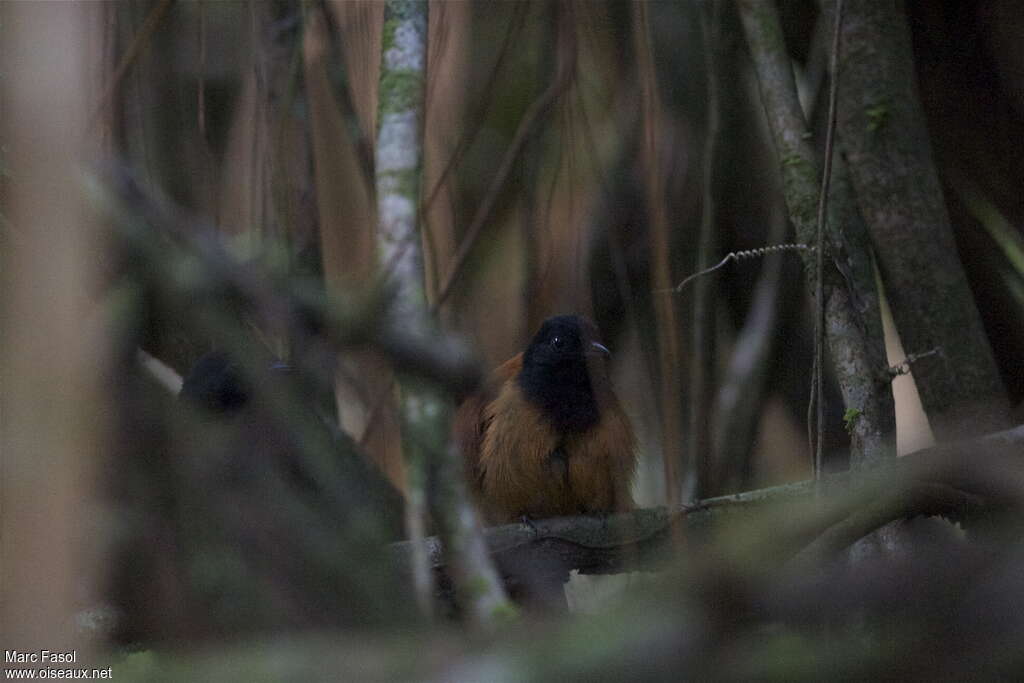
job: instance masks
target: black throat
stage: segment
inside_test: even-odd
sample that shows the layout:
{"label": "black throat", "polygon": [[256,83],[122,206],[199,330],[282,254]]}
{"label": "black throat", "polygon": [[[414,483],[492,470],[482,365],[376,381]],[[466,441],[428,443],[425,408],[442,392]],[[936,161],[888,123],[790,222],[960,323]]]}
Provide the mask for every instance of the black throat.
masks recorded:
{"label": "black throat", "polygon": [[524,358],[523,367],[517,378],[518,384],[528,401],[539,408],[555,429],[561,432],[579,433],[588,430],[598,422],[600,416],[598,404],[595,399],[586,362],[583,358],[563,360],[553,364],[535,362],[528,350]]}

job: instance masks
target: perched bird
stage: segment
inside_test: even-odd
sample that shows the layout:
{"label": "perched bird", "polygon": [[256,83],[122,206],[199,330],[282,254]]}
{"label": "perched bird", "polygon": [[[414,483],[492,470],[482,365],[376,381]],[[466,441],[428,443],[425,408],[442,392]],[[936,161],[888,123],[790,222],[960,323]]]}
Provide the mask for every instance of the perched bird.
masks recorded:
{"label": "perched bird", "polygon": [[633,506],[630,490],[636,461],[635,444],[630,422],[613,392],[607,368],[608,349],[600,343],[596,326],[588,319],[571,314],[547,319],[525,350],[498,367],[482,391],[463,402],[456,416],[455,429],[470,486],[487,521],[493,524],[563,515],[606,513],[627,510]]}

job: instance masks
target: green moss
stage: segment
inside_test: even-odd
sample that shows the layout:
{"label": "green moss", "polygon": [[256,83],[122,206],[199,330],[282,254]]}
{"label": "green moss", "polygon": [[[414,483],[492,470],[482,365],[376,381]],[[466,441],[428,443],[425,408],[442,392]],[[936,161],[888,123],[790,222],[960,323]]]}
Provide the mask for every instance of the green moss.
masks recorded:
{"label": "green moss", "polygon": [[519,610],[511,602],[502,602],[493,608],[491,615],[494,621],[498,623],[509,622],[515,621],[519,618],[520,614]]}
{"label": "green moss", "polygon": [[771,3],[760,0],[749,0],[744,3],[744,12],[756,22],[761,40],[769,49],[784,52],[784,35],[775,10]]}
{"label": "green moss", "polygon": [[863,415],[863,411],[857,408],[849,408],[844,414],[843,420],[845,428],[848,433],[852,434],[854,428],[858,419]]}
{"label": "green moss", "polygon": [[488,583],[483,576],[475,576],[466,581],[465,589],[470,599],[474,599],[486,593],[488,589]]}
{"label": "green moss", "polygon": [[382,39],[382,45],[384,52],[394,47],[394,40],[396,29],[401,23],[409,21],[421,23],[425,22],[427,14],[426,2],[422,0],[389,0],[386,5]]}
{"label": "green moss", "polygon": [[388,0],[386,11],[389,18],[396,21],[402,21],[416,18],[426,13],[425,0]]}
{"label": "green moss", "polygon": [[400,20],[394,16],[390,16],[384,21],[382,36],[382,51],[386,52],[394,46],[394,41],[395,33],[400,22]]}
{"label": "green moss", "polygon": [[382,74],[380,82],[380,113],[386,113],[407,111],[419,106],[423,98],[423,74],[418,72],[391,70]]}
{"label": "green moss", "polygon": [[868,118],[867,130],[871,132],[877,131],[885,127],[888,122],[890,114],[890,109],[886,103],[880,103],[866,108],[865,113]]}
{"label": "green moss", "polygon": [[793,167],[807,163],[799,153],[794,152],[784,155],[781,160],[781,163],[784,168]]}
{"label": "green moss", "polygon": [[398,195],[414,201],[417,199],[420,187],[419,182],[420,176],[419,169],[409,169],[411,170],[395,171],[379,174],[385,176],[389,179],[387,186],[387,191],[389,195]]}

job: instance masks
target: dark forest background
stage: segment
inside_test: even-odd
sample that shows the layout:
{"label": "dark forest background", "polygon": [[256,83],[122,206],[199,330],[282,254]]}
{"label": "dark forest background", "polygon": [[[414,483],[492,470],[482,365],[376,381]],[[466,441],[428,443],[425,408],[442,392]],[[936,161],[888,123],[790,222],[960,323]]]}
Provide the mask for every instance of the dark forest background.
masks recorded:
{"label": "dark forest background", "polygon": [[[1024,17],[1014,0],[845,0],[839,41],[834,40],[836,0],[431,2],[136,0],[88,3],[7,2],[0,6],[2,369],[3,642],[23,650],[73,648],[120,680],[457,680],[895,677],[930,679],[1011,676],[1021,670],[1022,602],[1020,404],[1024,396],[1024,161]],[[471,513],[447,434],[453,409],[491,369],[521,350],[546,316],[574,312],[594,318],[613,353],[613,382],[638,436],[637,513],[599,520],[569,519],[483,531]],[[379,132],[389,114],[414,120],[412,174],[387,176]],[[410,40],[424,51],[419,70],[393,70],[386,55]],[[821,462],[816,465],[812,377],[822,367]],[[396,237],[387,220],[406,201],[408,235]],[[827,215],[820,271],[815,257],[819,210]],[[832,188],[819,209],[822,179]]]}

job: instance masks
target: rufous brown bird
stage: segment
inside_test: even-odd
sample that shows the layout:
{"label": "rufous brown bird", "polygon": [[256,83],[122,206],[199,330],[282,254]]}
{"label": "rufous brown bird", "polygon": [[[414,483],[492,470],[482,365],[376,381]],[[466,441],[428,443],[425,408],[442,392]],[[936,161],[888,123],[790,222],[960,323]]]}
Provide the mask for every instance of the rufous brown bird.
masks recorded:
{"label": "rufous brown bird", "polygon": [[630,422],[614,394],[608,372],[608,349],[600,343],[596,325],[581,316],[567,315],[548,318],[525,350],[497,368],[482,391],[463,402],[455,419],[456,438],[463,453],[469,484],[488,524],[575,514],[601,514],[631,509],[633,505],[630,490],[636,463],[635,442]]}

